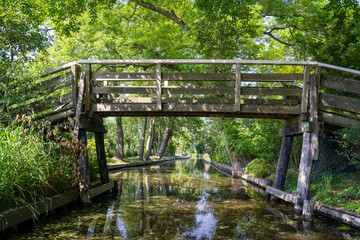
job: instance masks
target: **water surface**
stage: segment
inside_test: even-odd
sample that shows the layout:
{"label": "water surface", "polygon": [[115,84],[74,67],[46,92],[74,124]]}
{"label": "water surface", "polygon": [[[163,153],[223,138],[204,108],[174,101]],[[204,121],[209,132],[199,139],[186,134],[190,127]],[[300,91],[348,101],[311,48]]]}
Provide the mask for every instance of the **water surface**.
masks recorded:
{"label": "water surface", "polygon": [[360,231],[325,218],[317,217],[311,222],[306,222],[295,216],[290,205],[280,204],[272,204],[266,201],[261,194],[263,190],[254,187],[239,179],[233,179],[222,174],[199,158],[192,158],[186,161],[177,161],[163,165],[124,171],[113,173],[112,177],[117,179],[118,185],[118,191],[116,195],[109,195],[94,199],[94,205],[87,207],[79,207],[67,210],[51,218],[43,224],[12,236],[11,239],[327,239],[360,239]]}

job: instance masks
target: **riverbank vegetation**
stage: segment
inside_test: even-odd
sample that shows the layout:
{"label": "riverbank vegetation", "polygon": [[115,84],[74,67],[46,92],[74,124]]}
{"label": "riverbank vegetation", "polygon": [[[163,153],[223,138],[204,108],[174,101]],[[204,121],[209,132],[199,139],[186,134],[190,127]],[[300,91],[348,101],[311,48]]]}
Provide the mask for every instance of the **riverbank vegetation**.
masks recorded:
{"label": "riverbank vegetation", "polygon": [[[76,182],[75,175],[76,151],[72,150],[73,144],[70,133],[56,137],[47,135],[35,128],[23,127],[16,123],[16,115],[28,111],[26,103],[35,93],[31,90],[38,76],[52,68],[80,59],[197,59],[312,60],[360,70],[359,60],[360,44],[360,11],[359,2],[354,0],[336,1],[284,1],[280,0],[246,1],[221,0],[137,1],[51,1],[27,0],[15,1],[5,0],[1,6],[0,35],[0,81],[1,163],[0,202],[9,205],[23,203],[31,199],[68,189]],[[236,163],[252,175],[273,179],[281,143],[278,132],[283,125],[282,121],[257,119],[189,118],[162,117],[152,118],[137,118],[124,117],[106,119],[105,124],[109,127],[105,138],[107,158],[116,157],[120,159],[137,156],[143,160],[154,156],[158,158],[169,155],[209,154],[214,161],[230,164]],[[311,193],[313,198],[359,211],[359,188],[356,181],[359,175],[359,128],[349,128],[322,137],[320,160],[314,164],[313,183]],[[301,149],[301,137],[297,137],[293,143],[287,187],[288,191],[295,191],[297,176],[291,173],[296,171],[299,165]],[[195,66],[203,72],[229,73],[234,70],[225,66],[211,69],[201,66]],[[120,70],[146,72],[152,70],[147,66],[139,66],[138,70],[128,66],[115,66]],[[96,178],[96,150],[90,159],[92,178]],[[172,72],[193,70],[180,66],[169,66]],[[287,67],[280,70],[285,73],[296,73],[302,69]],[[93,135],[88,134],[90,148],[95,149]],[[251,72],[255,69],[244,65],[244,71]],[[268,72],[265,66],[257,72]],[[71,147],[65,145],[61,139],[70,143]]]}

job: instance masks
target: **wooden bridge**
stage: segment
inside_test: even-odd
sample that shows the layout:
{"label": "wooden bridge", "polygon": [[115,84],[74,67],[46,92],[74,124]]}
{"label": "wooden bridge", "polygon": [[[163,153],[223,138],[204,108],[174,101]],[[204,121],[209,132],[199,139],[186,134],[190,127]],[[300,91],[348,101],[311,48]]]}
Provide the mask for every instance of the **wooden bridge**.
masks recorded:
{"label": "wooden bridge", "polygon": [[[294,136],[303,134],[303,142],[298,181],[297,195],[303,200],[308,198],[312,160],[317,160],[319,151],[318,136],[319,131],[357,125],[360,119],[360,90],[359,71],[316,62],[280,61],[207,60],[79,60],[54,69],[46,74],[38,82],[39,87],[35,87],[37,97],[29,100],[22,106],[13,106],[13,108],[26,107],[27,115],[37,118],[46,118],[53,122],[58,122],[70,117],[75,117],[75,135],[86,144],[86,131],[95,132],[102,183],[108,181],[104,145],[104,133],[106,129],[101,118],[109,116],[186,116],[284,119],[284,129],[280,129],[280,135],[283,139],[274,187],[283,191],[291,148]],[[87,156],[80,157],[79,164],[83,166],[80,175],[80,191],[84,202],[88,201],[89,178],[86,171]],[[302,211],[302,202],[295,203],[295,209]]]}

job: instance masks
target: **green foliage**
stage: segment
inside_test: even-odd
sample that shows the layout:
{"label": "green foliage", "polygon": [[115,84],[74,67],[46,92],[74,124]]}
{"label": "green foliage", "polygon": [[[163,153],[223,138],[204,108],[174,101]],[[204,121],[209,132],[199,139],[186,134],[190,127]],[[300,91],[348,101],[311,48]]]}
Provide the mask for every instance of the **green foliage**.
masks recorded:
{"label": "green foliage", "polygon": [[263,178],[268,176],[269,174],[269,165],[265,159],[263,158],[255,158],[257,159],[253,159],[247,166],[246,165],[245,172],[256,177]]}
{"label": "green foliage", "polygon": [[25,128],[20,126],[11,125],[5,128],[0,126],[0,169],[1,173],[0,178],[0,209],[26,204],[27,205],[44,197],[71,188],[72,184],[76,182],[76,164],[72,157],[73,150],[69,143],[69,135],[59,135],[59,129],[52,130],[48,127],[43,125],[31,125]]}
{"label": "green foliage", "polygon": [[360,124],[357,125],[352,127],[343,128],[335,132],[335,135],[334,140],[338,143],[341,148],[338,152],[341,155],[347,158],[352,165],[358,170],[356,171],[360,171],[360,139],[359,135],[360,131]]}
{"label": "green foliage", "polygon": [[[96,139],[92,138],[87,141],[87,144],[90,149],[88,152],[88,158],[90,173],[90,177],[91,181],[92,181],[97,179],[98,170],[99,171],[97,158],[96,145],[95,140]],[[106,141],[105,139],[105,143],[106,145]]]}

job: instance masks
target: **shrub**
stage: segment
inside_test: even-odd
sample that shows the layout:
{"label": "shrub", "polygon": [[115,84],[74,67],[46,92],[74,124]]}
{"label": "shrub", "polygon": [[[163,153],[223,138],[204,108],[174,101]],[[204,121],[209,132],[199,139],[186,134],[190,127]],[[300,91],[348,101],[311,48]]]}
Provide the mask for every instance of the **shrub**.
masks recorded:
{"label": "shrub", "polygon": [[267,159],[261,158],[257,158],[253,160],[246,166],[245,171],[247,173],[256,177],[258,177],[262,178],[267,176],[270,174],[269,165],[266,160]]}
{"label": "shrub", "polygon": [[358,170],[356,171],[360,171],[360,124],[358,124],[358,125],[341,129],[335,132],[335,136],[334,140],[338,143],[341,148],[338,152],[341,155],[347,158],[352,165]]}

